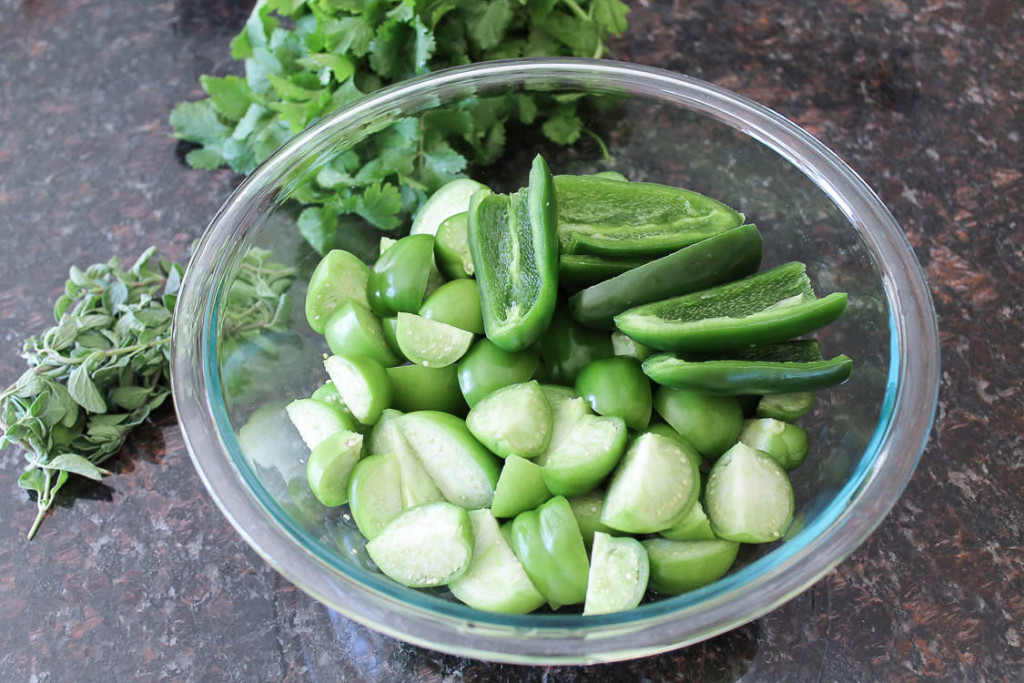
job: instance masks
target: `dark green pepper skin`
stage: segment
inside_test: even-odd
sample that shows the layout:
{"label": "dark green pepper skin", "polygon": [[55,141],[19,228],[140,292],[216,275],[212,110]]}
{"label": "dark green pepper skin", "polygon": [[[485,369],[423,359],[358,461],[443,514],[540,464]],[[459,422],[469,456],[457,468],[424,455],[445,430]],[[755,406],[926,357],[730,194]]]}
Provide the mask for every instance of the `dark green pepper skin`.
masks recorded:
{"label": "dark green pepper skin", "polygon": [[592,255],[586,255],[564,254],[559,257],[559,282],[564,286],[577,286],[588,287],[622,274],[649,262],[643,259],[615,259]]}
{"label": "dark green pepper skin", "polygon": [[586,596],[589,568],[589,562],[580,529],[567,500],[561,496],[556,496],[536,509],[519,514],[511,524],[511,546],[531,580],[553,609],[566,605],[583,603]]}
{"label": "dark green pepper skin", "polygon": [[514,352],[504,351],[489,340],[485,338],[476,342],[458,363],[458,384],[467,403],[471,407],[493,392],[510,385],[530,380],[538,370],[539,360],[536,352],[530,349]]}
{"label": "dark green pepper skin", "polygon": [[557,208],[552,175],[544,159],[537,155],[531,169],[528,186],[510,196],[494,194],[484,188],[472,197],[468,218],[468,241],[479,287],[485,331],[488,338],[505,351],[519,351],[531,345],[545,333],[555,308],[558,282]]}
{"label": "dark green pepper skin", "polygon": [[371,308],[381,317],[393,317],[399,312],[417,313],[423,301],[433,264],[433,236],[424,234],[403,237],[383,253],[371,270],[367,284],[367,296]]}
{"label": "dark green pepper skin", "polygon": [[762,257],[762,243],[760,233],[754,225],[745,225],[714,236],[589,287],[571,297],[570,306],[574,319],[586,325],[600,329],[614,329],[613,317],[629,308],[710,287],[755,273],[760,265]]}
{"label": "dark green pepper skin", "polygon": [[575,392],[588,401],[594,411],[600,415],[622,418],[630,429],[637,431],[644,431],[649,423],[652,411],[652,394],[650,382],[643,371],[640,362],[635,359],[621,356],[596,360],[588,364],[578,375],[575,382]]}
{"label": "dark green pepper skin", "polygon": [[741,350],[753,346],[779,343],[800,336],[831,323],[841,315],[846,306],[847,294],[836,292],[821,298],[816,297],[802,262],[791,262],[757,274],[710,288],[630,308],[614,317],[616,326],[629,337],[655,349],[685,353],[717,353],[723,350]]}
{"label": "dark green pepper skin", "polygon": [[610,334],[582,326],[574,321],[564,310],[556,313],[545,335],[541,341],[541,354],[551,382],[572,387],[577,376],[584,367],[595,360],[612,357],[614,353]]}
{"label": "dark green pepper skin", "polygon": [[644,372],[655,382],[664,386],[695,391],[714,396],[738,396],[748,394],[775,394],[816,391],[847,381],[852,371],[853,360],[843,354],[828,360],[822,358],[817,342],[812,340],[799,340],[738,351],[730,357],[685,360],[671,353],[658,354],[647,359],[643,365]]}

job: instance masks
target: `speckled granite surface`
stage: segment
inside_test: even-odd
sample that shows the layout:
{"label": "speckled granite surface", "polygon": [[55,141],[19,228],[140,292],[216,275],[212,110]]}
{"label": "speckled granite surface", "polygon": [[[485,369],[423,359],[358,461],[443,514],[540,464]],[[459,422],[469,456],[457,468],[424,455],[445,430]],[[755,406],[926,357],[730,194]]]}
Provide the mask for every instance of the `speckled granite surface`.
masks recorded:
{"label": "speckled granite surface", "polygon": [[[439,680],[916,680],[923,676],[952,680],[1018,680],[1024,668],[1024,229],[1023,88],[1024,4],[1011,0],[838,0],[832,3],[692,0],[634,3],[631,29],[616,49],[621,58],[689,73],[749,95],[800,123],[840,154],[879,192],[907,233],[929,277],[940,319],[943,353],[942,395],[932,439],[908,489],[885,523],[856,553],[807,592],[764,618],[699,646],[639,661],[591,668],[534,669],[470,662],[401,644],[328,612],[270,570],[221,517],[194,474],[169,410],[131,439],[105,485],[81,486],[76,502],[58,510],[31,544],[22,539],[34,513],[15,483],[21,455],[10,449],[0,453],[0,680],[115,680],[138,679],[418,681]],[[69,261],[85,264],[119,253],[128,258],[152,242],[178,258],[233,187],[230,174],[188,171],[165,120],[174,102],[199,96],[197,76],[228,71],[227,42],[245,19],[248,3],[225,0],[0,0],[0,381],[20,374],[19,341],[47,325],[49,302],[59,293]]]}

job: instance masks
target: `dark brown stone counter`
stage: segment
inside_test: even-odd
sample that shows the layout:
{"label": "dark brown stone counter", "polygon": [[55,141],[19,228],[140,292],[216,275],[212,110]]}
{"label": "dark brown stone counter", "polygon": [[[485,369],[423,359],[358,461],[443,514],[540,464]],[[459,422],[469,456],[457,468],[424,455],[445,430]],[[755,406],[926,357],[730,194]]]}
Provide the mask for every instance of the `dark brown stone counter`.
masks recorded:
{"label": "dark brown stone counter", "polygon": [[[702,0],[651,2],[633,3],[629,33],[614,44],[616,57],[687,73],[748,95],[799,123],[843,157],[879,193],[906,232],[929,278],[940,321],[943,366],[939,407],[929,445],[906,492],[883,524],[855,553],[804,594],[757,621],[694,647],[628,663],[582,668],[535,668],[492,665],[419,649],[367,630],[315,603],[269,568],[222,517],[195,474],[169,407],[132,436],[103,484],[81,484],[44,524],[33,543],[23,540],[35,510],[16,483],[23,455],[11,447],[0,454],[0,681],[214,680],[478,681],[791,680],[1019,680],[1024,670],[1024,78],[1024,5],[1016,0],[834,0]],[[233,72],[227,44],[244,22],[250,2],[223,0],[0,0],[0,384],[11,382],[22,372],[21,340],[45,328],[70,265],[136,255],[151,243],[180,260],[238,180],[229,173],[188,170],[166,120],[175,102],[200,97],[199,74]]]}

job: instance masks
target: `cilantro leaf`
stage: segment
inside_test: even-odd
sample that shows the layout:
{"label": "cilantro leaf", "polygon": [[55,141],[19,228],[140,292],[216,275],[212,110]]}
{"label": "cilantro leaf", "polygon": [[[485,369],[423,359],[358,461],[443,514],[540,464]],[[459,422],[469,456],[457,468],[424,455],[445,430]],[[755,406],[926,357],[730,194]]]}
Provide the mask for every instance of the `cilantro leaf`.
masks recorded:
{"label": "cilantro leaf", "polygon": [[595,22],[606,32],[617,36],[622,34],[626,29],[628,24],[626,17],[630,11],[629,6],[619,0],[592,0],[592,11]]}
{"label": "cilantro leaf", "polygon": [[[210,169],[225,165],[246,174],[291,137],[324,116],[361,98],[364,94],[412,76],[476,60],[524,56],[600,56],[605,50],[604,40],[626,29],[627,3],[617,0],[259,0],[230,49],[233,57],[244,62],[245,76],[201,77],[201,84],[209,99],[177,106],[169,117],[176,136],[200,145],[185,156],[194,168]],[[584,132],[578,109],[583,103],[538,92],[467,100],[372,133],[350,150],[344,163],[324,165],[295,186],[290,198],[300,205],[298,228],[314,248],[321,252],[333,246],[341,216],[354,213],[379,229],[392,230],[408,220],[432,191],[452,178],[471,172],[472,166],[492,163],[505,152],[507,121],[539,126],[546,137],[559,144],[574,144]]]}
{"label": "cilantro leaf", "polygon": [[237,76],[228,76],[221,78],[209,76],[200,76],[200,82],[205,92],[209,95],[214,110],[229,120],[236,121],[242,118],[253,101],[253,94],[245,80]]}
{"label": "cilantro leaf", "polygon": [[375,183],[368,186],[361,197],[357,200],[355,212],[374,226],[385,231],[393,230],[399,226],[401,222],[397,215],[402,208],[401,196],[398,188],[389,183]]}
{"label": "cilantro leaf", "polygon": [[195,102],[182,102],[175,107],[170,116],[170,124],[174,127],[176,137],[201,144],[210,144],[218,142],[227,136],[229,132],[228,128],[219,120],[210,100]]}

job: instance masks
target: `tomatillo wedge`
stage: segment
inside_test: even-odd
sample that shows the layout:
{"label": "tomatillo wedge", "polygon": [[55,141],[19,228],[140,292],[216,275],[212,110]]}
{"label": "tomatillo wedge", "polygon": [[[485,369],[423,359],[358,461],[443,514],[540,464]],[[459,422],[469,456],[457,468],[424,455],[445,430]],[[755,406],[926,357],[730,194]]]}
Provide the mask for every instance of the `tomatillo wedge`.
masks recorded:
{"label": "tomatillo wedge", "polygon": [[403,414],[398,411],[389,409],[384,411],[371,432],[367,441],[366,450],[369,455],[392,454],[397,460],[399,465],[401,498],[404,509],[431,502],[445,499],[403,435],[397,419]]}
{"label": "tomatillo wedge", "polygon": [[782,394],[771,394],[762,396],[756,407],[756,417],[761,418],[771,418],[788,422],[794,422],[810,410],[814,402],[815,394],[811,391],[802,391]]}
{"label": "tomatillo wedge", "polygon": [[454,596],[469,606],[489,612],[520,614],[528,613],[543,605],[545,599],[531,582],[522,565],[505,540],[491,511],[484,509],[468,512],[473,527],[474,545],[473,555],[469,567],[463,575],[449,584],[449,588]]}
{"label": "tomatillo wedge", "polygon": [[393,388],[393,407],[403,412],[434,410],[459,415],[466,414],[466,404],[459,387],[459,379],[455,365],[440,368],[426,367],[416,364],[412,364],[386,368]]}
{"label": "tomatillo wedge", "polygon": [[503,387],[530,380],[538,369],[539,361],[537,353],[531,349],[513,352],[504,351],[488,339],[484,338],[477,341],[458,363],[458,384],[467,403],[472,407],[486,396]]}
{"label": "tomatillo wedge", "polygon": [[305,314],[310,327],[318,333],[324,333],[328,318],[345,302],[350,300],[367,307],[369,306],[366,293],[369,269],[358,257],[344,250],[332,250],[321,259],[310,278],[305,301]]}
{"label": "tomatillo wedge", "polygon": [[397,418],[401,432],[437,486],[448,501],[467,509],[490,507],[500,470],[500,461],[475,439],[462,420],[449,414],[433,411],[421,411],[406,414]]}
{"label": "tomatillo wedge", "polygon": [[541,467],[535,463],[516,455],[510,455],[505,460],[495,490],[490,510],[495,516],[504,518],[513,517],[522,512],[534,509],[552,497],[543,479]]}
{"label": "tomatillo wedge", "polygon": [[784,470],[789,471],[800,465],[808,454],[808,438],[806,430],[789,423],[769,418],[746,421],[739,437],[739,442],[770,455]]}
{"label": "tomatillo wedge", "polygon": [[703,455],[713,459],[718,457],[736,442],[743,423],[743,413],[739,402],[733,397],[714,397],[693,391],[687,391],[661,387],[654,394],[654,408],[668,424]]}
{"label": "tomatillo wedge", "polygon": [[567,438],[557,441],[539,458],[545,483],[553,493],[566,496],[581,494],[598,486],[618,464],[625,450],[628,434],[625,423],[619,417],[602,417],[586,414],[579,417]]}
{"label": "tomatillo wedge", "polygon": [[627,182],[594,176],[562,176],[555,177],[554,183],[558,196],[558,240],[561,253],[581,253],[627,257],[659,255],[674,251],[740,225],[743,221],[743,215],[715,200],[685,189],[651,183]]}
{"label": "tomatillo wedge", "polygon": [[640,542],[630,537],[618,538],[596,531],[593,541],[586,597],[583,612],[584,616],[613,613],[629,610],[638,606],[646,591],[649,575],[649,563],[646,550]]}
{"label": "tomatillo wedge", "polygon": [[788,476],[778,463],[766,454],[739,443],[726,452],[712,467],[706,487],[705,498],[705,510],[715,534],[721,538],[746,543],[765,543],[779,540],[789,527],[794,515],[794,492]]}
{"label": "tomatillo wedge", "polygon": [[466,419],[466,425],[476,438],[495,454],[504,458],[514,454],[526,458],[533,458],[542,454],[548,447],[552,431],[552,420],[550,404],[536,380],[502,388],[486,397],[471,409]]}
{"label": "tomatillo wedge", "polygon": [[665,423],[658,423],[649,426],[646,431],[655,434],[668,438],[676,442],[684,451],[698,469],[700,469],[704,463],[704,458],[683,436],[669,425]]}
{"label": "tomatillo wedge", "polygon": [[542,358],[551,380],[556,383],[572,386],[579,372],[592,361],[613,356],[614,352],[610,336],[607,332],[594,330],[581,325],[572,320],[567,311],[559,310],[555,314],[540,344]]}
{"label": "tomatillo wedge", "polygon": [[363,436],[355,432],[341,431],[330,436],[315,447],[307,460],[307,479],[311,492],[318,501],[328,507],[335,507],[345,504],[348,500],[348,486],[351,473],[359,459],[363,441]]}
{"label": "tomatillo wedge", "polygon": [[467,211],[470,203],[471,197],[478,191],[487,187],[483,184],[468,178],[458,178],[447,183],[436,190],[422,206],[415,216],[410,231],[411,235],[423,234],[432,236],[437,234],[440,227],[446,219]]}
{"label": "tomatillo wedge", "polygon": [[629,533],[654,533],[670,527],[686,514],[697,500],[700,490],[699,472],[691,459],[675,440],[645,432],[633,441],[609,482],[600,520],[611,527]]}
{"label": "tomatillo wedge", "polygon": [[693,506],[689,512],[674,525],[659,532],[662,537],[672,540],[681,541],[712,540],[717,537],[712,530],[708,519],[699,500]]}
{"label": "tomatillo wedge", "polygon": [[373,358],[359,354],[343,356],[330,356],[324,363],[327,372],[345,404],[357,420],[363,424],[372,425],[379,419],[382,412],[392,404],[392,386],[385,368]]}
{"label": "tomatillo wedge", "polygon": [[625,310],[644,304],[704,289],[750,275],[759,269],[762,257],[762,245],[760,233],[754,225],[745,225],[713,236],[661,258],[654,260],[587,288],[569,298],[573,318],[582,324],[601,329],[614,329],[614,317]]}
{"label": "tomatillo wedge", "polygon": [[400,484],[401,472],[397,457],[392,454],[370,455],[358,462],[351,473],[349,481],[348,502],[351,515],[359,531],[368,539],[373,539],[386,524],[405,509]]}
{"label": "tomatillo wedge", "polygon": [[312,399],[328,405],[346,414],[350,419],[354,419],[351,412],[345,404],[339,392],[332,382],[329,380],[314,391],[310,397]]}
{"label": "tomatillo wedge", "polygon": [[355,431],[356,426],[354,420],[340,409],[313,399],[298,399],[288,404],[285,409],[290,420],[295,427],[306,446],[312,450],[327,438],[339,431]]}
{"label": "tomatillo wedge", "polygon": [[581,534],[588,551],[591,549],[595,533],[600,532],[614,536],[618,536],[624,533],[614,529],[601,522],[600,517],[604,502],[605,492],[603,488],[597,488],[585,493],[567,498],[579,526]]}
{"label": "tomatillo wedge", "polygon": [[328,319],[324,332],[328,346],[334,355],[362,354],[373,358],[386,367],[397,365],[401,360],[388,346],[380,320],[373,312],[361,305],[352,301],[348,301],[340,306]]}
{"label": "tomatillo wedge", "polygon": [[644,372],[660,385],[697,391],[714,396],[731,396],[801,392],[826,388],[847,381],[852,371],[853,361],[843,354],[823,361],[817,342],[812,340],[800,340],[750,348],[733,352],[725,357],[685,360],[669,353],[649,357],[644,363]]}
{"label": "tomatillo wedge", "polygon": [[588,287],[622,274],[646,263],[646,259],[615,259],[601,256],[582,254],[564,254],[559,257],[559,283],[564,285]]}
{"label": "tomatillo wedge", "polygon": [[473,555],[473,527],[467,512],[458,506],[445,502],[435,502],[406,510],[391,521],[372,539],[366,545],[366,551],[383,573],[397,582],[410,587],[425,587],[446,585],[460,576],[467,570]]}
{"label": "tomatillo wedge", "polygon": [[467,352],[474,339],[472,332],[441,322],[410,313],[400,312],[397,317],[397,325],[396,336],[399,347],[405,357],[414,363],[427,367],[441,368],[454,364]]}
{"label": "tomatillo wedge", "polygon": [[475,270],[468,242],[468,213],[462,213],[451,217],[442,222],[435,237],[434,248],[434,255],[437,266],[443,276],[451,280],[474,277]]}
{"label": "tomatillo wedge", "polygon": [[527,187],[510,196],[494,194],[484,188],[474,195],[470,205],[468,221],[468,239],[480,292],[485,330],[488,338],[505,351],[518,351],[533,344],[546,330],[555,308],[558,278],[558,248],[556,236],[556,200],[551,174],[543,158],[537,156],[533,162]]}
{"label": "tomatillo wedge", "polygon": [[564,497],[556,496],[535,510],[522,513],[513,520],[511,527],[511,547],[525,569],[528,576],[553,609],[566,605],[579,604],[585,601],[589,568],[587,553],[576,521],[569,504]]}
{"label": "tomatillo wedge", "polygon": [[431,293],[419,310],[419,315],[425,318],[448,324],[475,334],[483,334],[484,330],[479,293],[476,283],[471,280],[462,279],[445,283]]}
{"label": "tomatillo wedge", "polygon": [[662,594],[675,595],[690,591],[712,583],[725,575],[734,563],[741,544],[726,540],[675,541],[661,538],[654,538],[643,541],[650,563],[649,587]]}
{"label": "tomatillo wedge", "polygon": [[367,283],[367,296],[371,309],[382,317],[390,317],[399,312],[414,313],[419,310],[425,296],[433,267],[433,236],[424,234],[403,237],[382,253],[370,272]]}
{"label": "tomatillo wedge", "polygon": [[615,316],[615,325],[631,338],[659,350],[687,352],[717,352],[785,341],[812,331],[830,323],[839,317],[845,308],[848,295],[844,293],[834,293],[820,299],[816,298],[803,263],[792,262],[770,270],[722,285],[629,309]]}
{"label": "tomatillo wedge", "polygon": [[619,356],[609,358],[594,360],[581,370],[575,381],[575,389],[578,394],[589,402],[594,412],[600,415],[619,417],[623,419],[628,427],[636,431],[643,431],[649,425],[652,409],[652,395],[650,382],[644,373],[639,362],[634,359]]}

